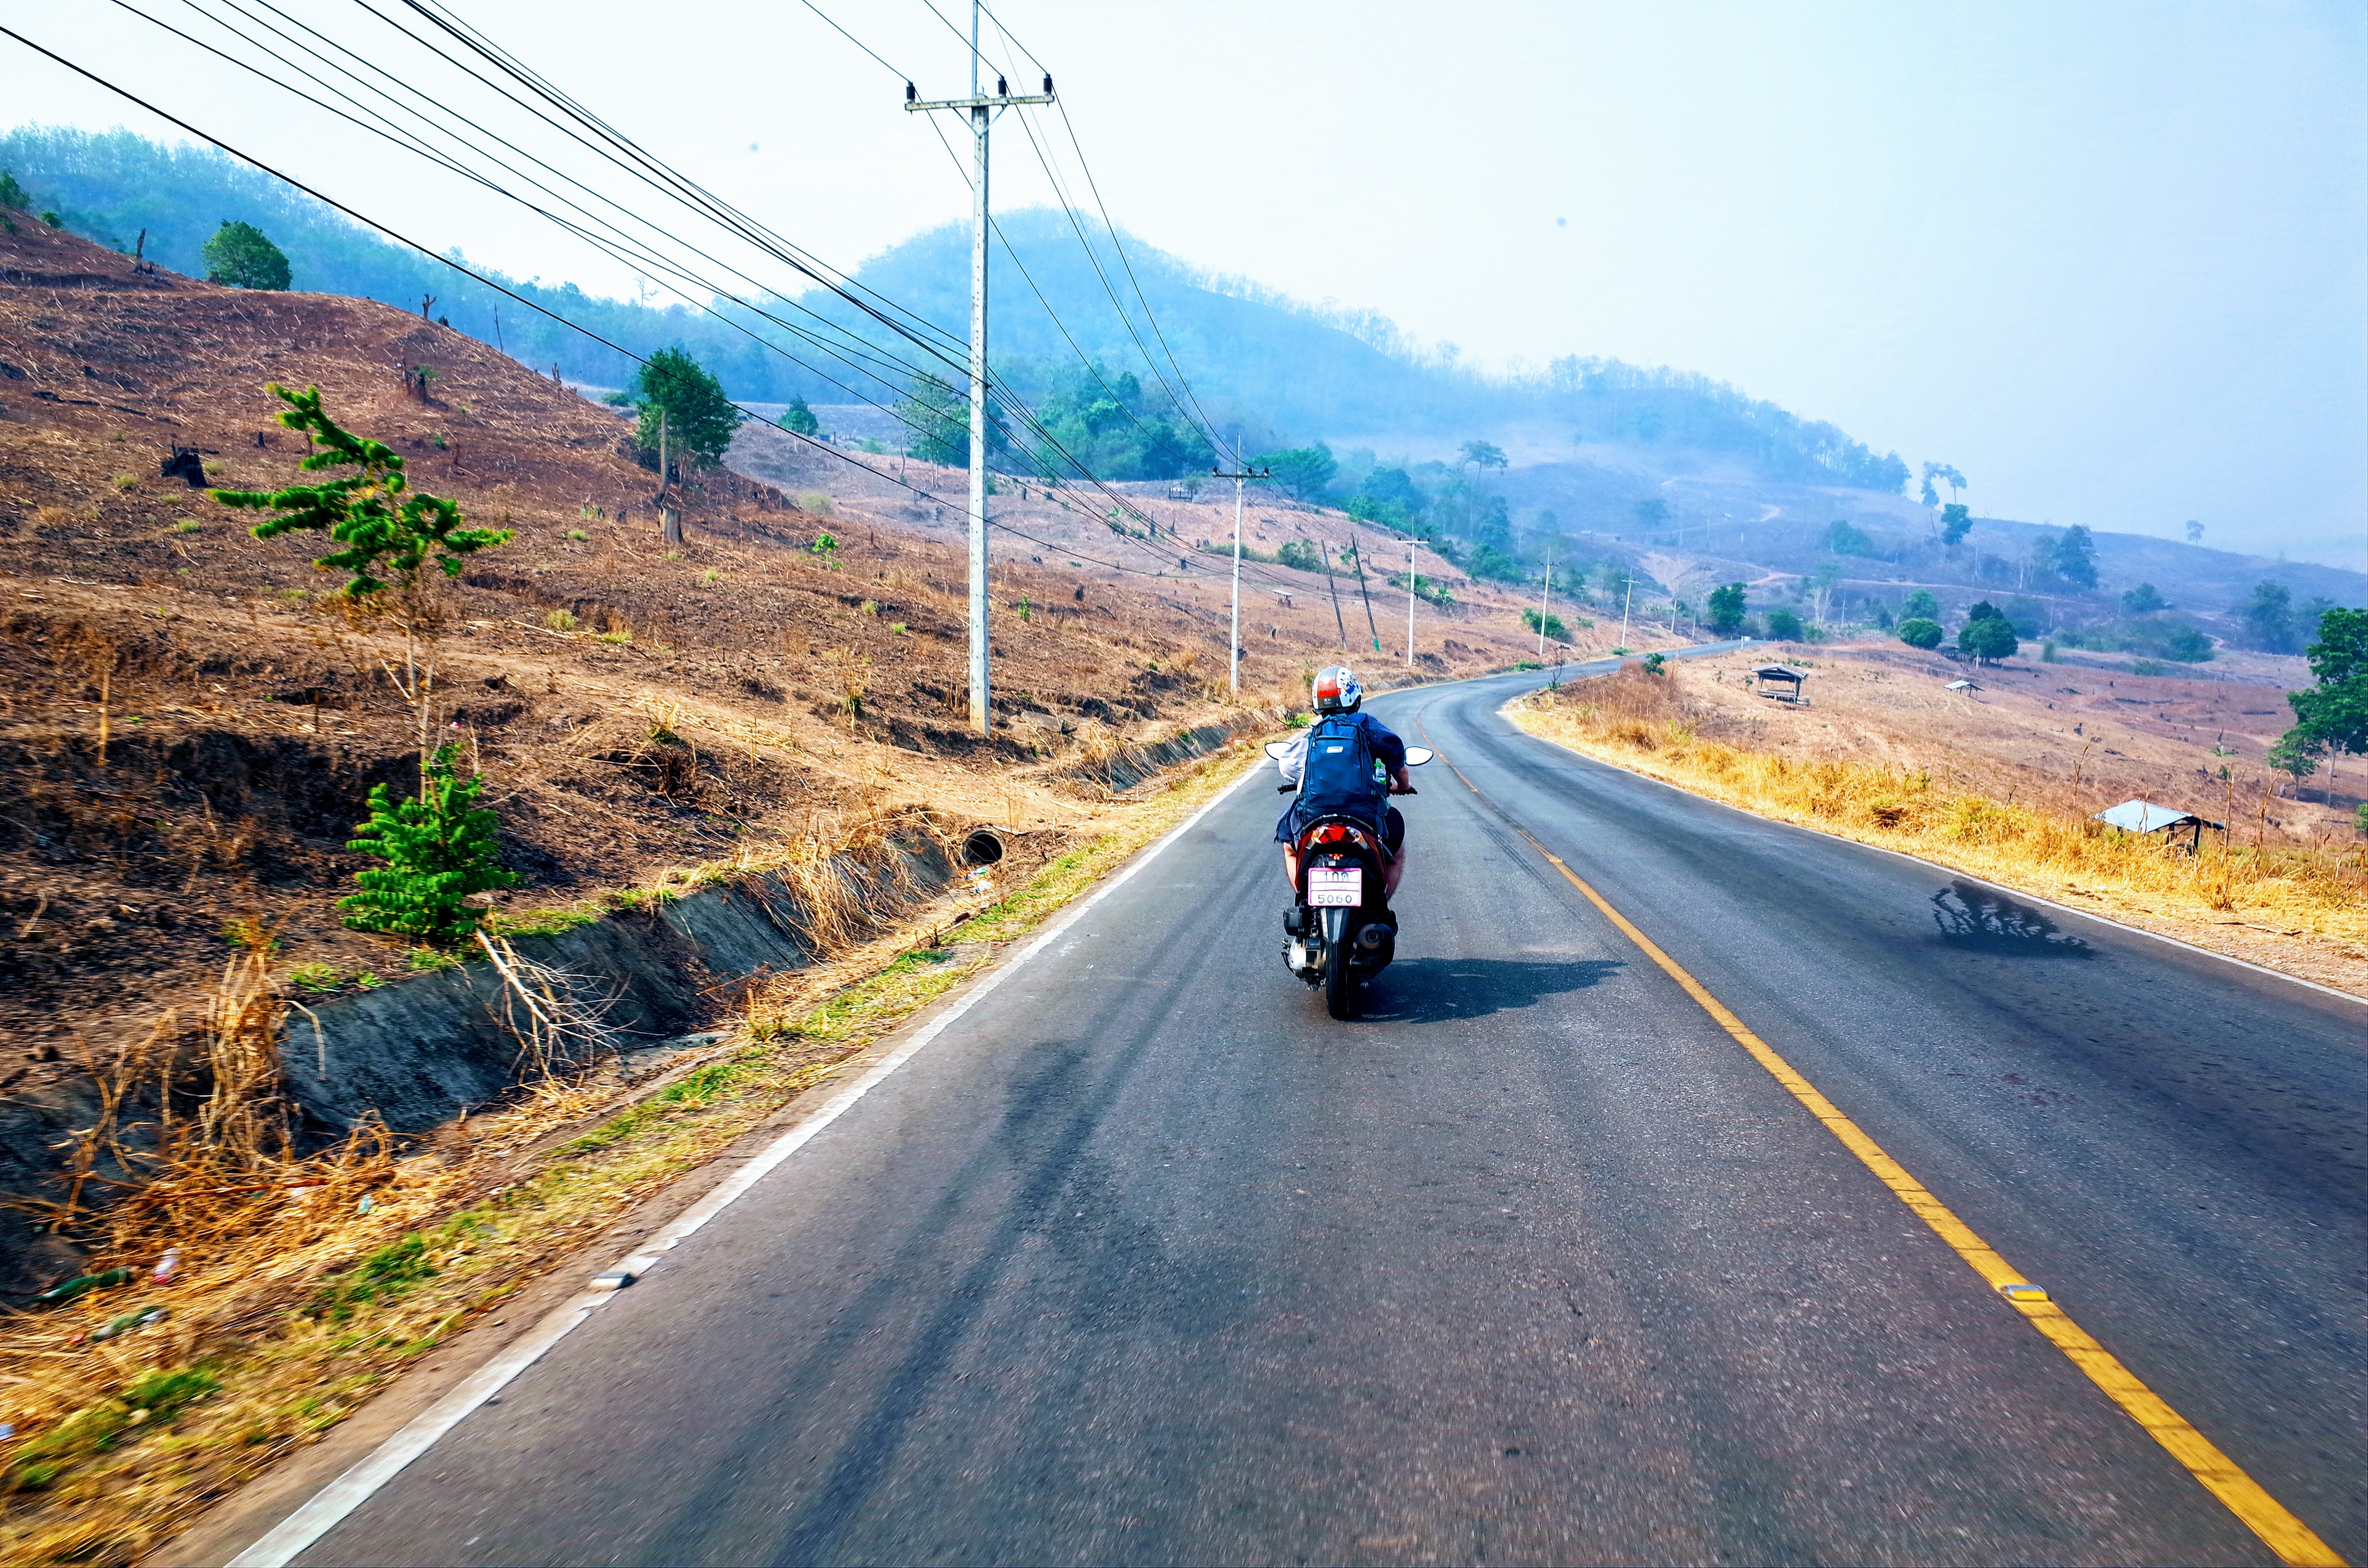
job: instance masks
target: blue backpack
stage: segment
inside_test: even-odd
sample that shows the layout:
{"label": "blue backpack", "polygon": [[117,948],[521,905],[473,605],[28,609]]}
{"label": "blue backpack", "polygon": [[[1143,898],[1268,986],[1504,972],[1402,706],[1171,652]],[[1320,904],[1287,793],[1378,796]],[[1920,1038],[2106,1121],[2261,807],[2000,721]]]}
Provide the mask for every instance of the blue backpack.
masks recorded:
{"label": "blue backpack", "polygon": [[1337,715],[1322,720],[1309,730],[1297,811],[1301,822],[1321,815],[1342,813],[1379,824],[1386,801],[1389,780],[1386,768],[1369,743],[1362,726],[1353,715]]}

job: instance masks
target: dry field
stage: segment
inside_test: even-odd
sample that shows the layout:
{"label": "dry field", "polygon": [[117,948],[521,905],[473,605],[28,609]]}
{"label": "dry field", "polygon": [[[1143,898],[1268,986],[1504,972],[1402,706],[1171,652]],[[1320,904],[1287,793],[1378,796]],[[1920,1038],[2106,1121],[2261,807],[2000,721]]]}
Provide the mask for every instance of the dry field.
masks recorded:
{"label": "dry field", "polygon": [[[1633,665],[1614,677],[1575,684],[1510,709],[1522,727],[1581,752],[1750,810],[1906,853],[2359,994],[2368,994],[2368,869],[2352,818],[2359,781],[2336,778],[2328,805],[2315,779],[2303,801],[2259,766],[2260,748],[2282,728],[2283,692],[2273,687],[2021,663],[1975,672],[1911,650],[1873,646],[1789,650],[1809,672],[1804,706],[1767,699],[1747,683],[1748,668],[1769,653],[1685,662],[1655,677]],[[2205,833],[2201,855],[2102,827],[2094,812],[2136,796],[2226,822],[2226,833]],[[1982,689],[1953,694],[1945,684],[1970,676]]]}

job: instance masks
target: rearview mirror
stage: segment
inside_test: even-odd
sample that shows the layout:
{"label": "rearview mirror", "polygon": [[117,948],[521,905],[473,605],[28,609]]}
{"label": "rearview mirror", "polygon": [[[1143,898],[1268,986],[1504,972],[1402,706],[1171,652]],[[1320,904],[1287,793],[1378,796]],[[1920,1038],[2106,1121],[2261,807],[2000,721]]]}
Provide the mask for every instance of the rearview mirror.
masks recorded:
{"label": "rearview mirror", "polygon": [[1292,748],[1292,743],[1279,741],[1267,743],[1262,749],[1268,756],[1279,762],[1285,759]]}
{"label": "rearview mirror", "polygon": [[1432,749],[1417,746],[1410,746],[1406,749],[1406,766],[1410,767],[1423,765],[1432,760],[1436,754]]}

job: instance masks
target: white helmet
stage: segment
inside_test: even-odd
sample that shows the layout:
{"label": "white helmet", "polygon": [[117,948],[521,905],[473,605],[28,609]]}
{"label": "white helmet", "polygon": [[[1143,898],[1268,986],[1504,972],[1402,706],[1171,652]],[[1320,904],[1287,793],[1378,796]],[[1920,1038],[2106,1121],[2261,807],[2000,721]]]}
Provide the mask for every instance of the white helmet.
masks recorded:
{"label": "white helmet", "polygon": [[1314,707],[1318,713],[1356,712],[1361,702],[1361,688],[1351,671],[1345,666],[1334,665],[1319,670],[1313,683]]}

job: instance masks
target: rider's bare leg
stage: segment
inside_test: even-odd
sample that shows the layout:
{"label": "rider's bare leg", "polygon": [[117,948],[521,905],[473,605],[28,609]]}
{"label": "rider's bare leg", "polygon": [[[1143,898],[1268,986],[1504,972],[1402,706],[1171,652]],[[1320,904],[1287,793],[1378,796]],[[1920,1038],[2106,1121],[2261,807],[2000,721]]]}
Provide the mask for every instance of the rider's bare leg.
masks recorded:
{"label": "rider's bare leg", "polygon": [[1283,859],[1287,881],[1295,894],[1298,885],[1298,858],[1294,846],[1286,844],[1283,847]]}
{"label": "rider's bare leg", "polygon": [[1406,854],[1406,848],[1402,845],[1394,858],[1389,861],[1384,872],[1384,903],[1393,901],[1405,869]]}

